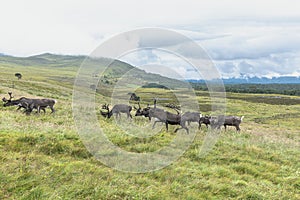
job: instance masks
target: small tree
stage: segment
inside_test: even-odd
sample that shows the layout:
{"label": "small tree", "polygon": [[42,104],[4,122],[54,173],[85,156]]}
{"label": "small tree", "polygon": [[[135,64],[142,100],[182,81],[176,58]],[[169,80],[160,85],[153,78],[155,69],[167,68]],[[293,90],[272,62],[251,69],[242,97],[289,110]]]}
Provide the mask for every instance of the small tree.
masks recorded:
{"label": "small tree", "polygon": [[22,77],[22,74],[20,73],[15,73],[15,75],[18,79],[19,81]]}

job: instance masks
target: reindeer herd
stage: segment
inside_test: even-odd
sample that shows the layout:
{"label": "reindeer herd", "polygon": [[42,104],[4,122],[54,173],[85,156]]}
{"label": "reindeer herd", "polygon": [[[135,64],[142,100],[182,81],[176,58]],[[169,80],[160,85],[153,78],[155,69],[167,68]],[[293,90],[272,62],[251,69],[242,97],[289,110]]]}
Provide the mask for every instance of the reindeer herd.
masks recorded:
{"label": "reindeer herd", "polygon": [[[186,126],[193,122],[198,123],[198,129],[202,128],[201,127],[201,123],[206,125],[207,128],[209,124],[213,129],[220,129],[223,125],[226,131],[227,126],[234,126],[238,132],[240,129],[240,125],[244,117],[230,116],[226,116],[222,115],[218,116],[204,116],[199,112],[186,112],[182,114],[177,110],[180,110],[176,107],[172,108],[178,113],[175,114],[160,108],[157,108],[156,103],[157,99],[154,99],[154,106],[151,108],[149,104],[145,108],[141,108],[140,103],[138,103],[138,108],[134,106],[135,111],[136,109],[135,117],[142,116],[148,118],[150,122],[152,118],[156,119],[152,127],[153,129],[157,122],[161,122],[165,124],[167,132],[169,125],[179,125],[180,127],[175,129],[175,133],[176,132],[181,129],[185,129],[188,135],[190,129]],[[55,112],[54,106],[57,100],[49,99],[35,99],[23,97],[13,100],[12,92],[8,92],[9,99],[3,98],[2,101],[4,102],[3,107],[12,106],[18,106],[17,110],[24,109],[24,114],[25,112],[28,116],[35,108],[39,114],[41,110],[45,113],[48,106],[51,110],[51,114]],[[133,108],[129,105],[123,104],[115,104],[110,111],[108,104],[103,104],[101,108],[107,112],[100,110],[100,114],[105,117],[110,118],[114,115],[116,115],[116,118],[121,118],[121,113],[125,113],[127,116],[127,118],[132,118],[131,112]]]}
{"label": "reindeer herd", "polygon": [[[161,122],[165,124],[167,132],[168,130],[168,125],[179,125],[180,127],[175,129],[175,133],[176,132],[181,129],[185,129],[188,135],[189,134],[189,130],[186,124],[187,122],[189,126],[192,121],[198,123],[198,129],[202,128],[201,127],[201,123],[206,125],[207,128],[209,124],[213,129],[221,129],[222,126],[224,126],[226,131],[227,126],[234,126],[238,132],[240,129],[240,125],[244,117],[244,116],[240,117],[236,116],[226,116],[222,115],[218,116],[204,116],[199,112],[186,112],[182,115],[177,109],[173,109],[178,113],[176,114],[172,113],[163,109],[156,107],[156,98],[154,101],[154,107],[152,107],[148,104],[146,108],[142,108],[138,102],[138,108],[134,106],[134,108],[136,111],[135,116],[143,116],[147,118],[151,121],[152,117],[156,119],[152,127],[153,129],[157,122]],[[115,114],[117,119],[121,117],[121,113],[127,114],[127,118],[132,118],[132,115],[130,113],[132,110],[132,106],[124,104],[118,104],[114,105],[110,111],[108,104],[102,105],[102,109],[106,110],[106,112],[100,111],[101,115],[105,117],[109,118]]]}

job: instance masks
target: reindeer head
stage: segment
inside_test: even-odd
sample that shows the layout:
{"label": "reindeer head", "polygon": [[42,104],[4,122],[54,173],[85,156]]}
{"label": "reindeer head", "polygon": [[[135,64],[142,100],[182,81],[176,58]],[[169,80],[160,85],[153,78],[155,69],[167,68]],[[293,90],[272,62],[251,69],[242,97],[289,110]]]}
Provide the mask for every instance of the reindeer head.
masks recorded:
{"label": "reindeer head", "polygon": [[133,107],[137,110],[135,116],[145,116],[149,115],[149,113],[150,107],[148,103],[148,106],[146,108],[142,108],[140,107],[140,103],[138,103],[139,108]]}
{"label": "reindeer head", "polygon": [[101,110],[102,109],[108,110],[109,108],[108,109],[109,105],[110,104],[105,104],[101,106]]}
{"label": "reindeer head", "polygon": [[107,110],[107,112],[102,112],[104,111],[100,110],[100,114],[105,117],[109,117],[109,112],[110,114],[109,108],[109,104],[105,104],[101,106],[101,109]]}
{"label": "reindeer head", "polygon": [[2,100],[5,104],[8,100],[4,97],[3,96]]}
{"label": "reindeer head", "polygon": [[8,92],[10,98],[8,99],[7,100],[4,96],[2,99],[2,100],[4,103],[3,107],[4,105],[4,107],[14,105],[12,103],[12,99],[15,97],[12,96],[12,92]]}

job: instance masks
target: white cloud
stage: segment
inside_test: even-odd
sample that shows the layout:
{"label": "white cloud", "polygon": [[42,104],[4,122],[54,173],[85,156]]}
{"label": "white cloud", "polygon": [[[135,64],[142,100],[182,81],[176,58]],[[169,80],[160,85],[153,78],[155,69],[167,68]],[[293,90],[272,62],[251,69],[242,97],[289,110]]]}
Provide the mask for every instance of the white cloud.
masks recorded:
{"label": "white cloud", "polygon": [[239,21],[233,21],[229,24],[224,24],[211,32],[215,34],[222,29],[228,36],[207,40],[199,40],[199,42],[208,52],[223,75],[227,77],[239,77],[241,74],[249,76],[270,76],[296,74],[300,69],[300,22],[291,19],[291,22],[287,22],[282,19],[277,22],[275,20],[269,24],[264,21],[260,21],[260,23],[254,23],[254,21],[245,21],[243,24]]}
{"label": "white cloud", "polygon": [[[273,74],[300,74],[300,61],[299,57],[300,47],[300,12],[296,1],[290,0],[267,1],[249,0],[243,1],[227,0],[196,1],[192,0],[182,1],[177,0],[167,1],[155,0],[142,2],[137,0],[119,1],[113,0],[109,1],[89,0],[85,1],[73,0],[54,0],[50,1],[28,0],[1,1],[0,14],[0,22],[1,26],[0,37],[0,52],[20,56],[27,56],[47,52],[65,54],[90,54],[101,42],[115,34],[141,27],[163,27],[180,30],[180,32],[198,42],[208,52],[224,76],[237,76],[241,73],[263,76]],[[155,55],[144,55],[144,63],[153,59]],[[180,65],[170,58],[169,64],[182,69]],[[161,45],[167,45],[169,40],[165,40]],[[191,71],[184,76],[193,76]],[[188,54],[193,56],[193,48]]]}

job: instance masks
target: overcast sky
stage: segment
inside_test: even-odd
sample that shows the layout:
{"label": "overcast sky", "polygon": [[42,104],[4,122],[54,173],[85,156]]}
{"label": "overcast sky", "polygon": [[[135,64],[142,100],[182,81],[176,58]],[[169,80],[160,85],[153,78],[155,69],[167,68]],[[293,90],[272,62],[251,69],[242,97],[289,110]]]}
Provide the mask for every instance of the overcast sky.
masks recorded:
{"label": "overcast sky", "polygon": [[[112,0],[108,1],[94,0],[77,1],[73,0],[27,0],[0,1],[0,53],[18,56],[28,56],[47,52],[61,54],[77,55],[81,54],[88,55],[105,40],[119,33],[137,28],[150,27],[160,27],[175,30],[191,38],[204,48],[224,77],[253,76],[274,76],[291,75],[300,76],[300,6],[298,1],[292,0],[266,0],[262,1],[212,0],[201,1],[189,0],[184,1],[170,0],[153,0],[149,1],[133,0],[120,1]],[[145,56],[142,61],[131,59],[133,65],[158,64],[163,59],[159,53],[149,51],[140,53]],[[186,69],[178,63],[170,62],[184,78],[193,78],[192,70]]]}

